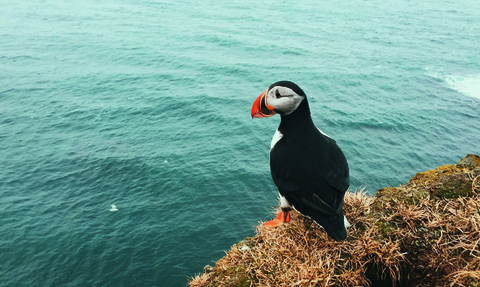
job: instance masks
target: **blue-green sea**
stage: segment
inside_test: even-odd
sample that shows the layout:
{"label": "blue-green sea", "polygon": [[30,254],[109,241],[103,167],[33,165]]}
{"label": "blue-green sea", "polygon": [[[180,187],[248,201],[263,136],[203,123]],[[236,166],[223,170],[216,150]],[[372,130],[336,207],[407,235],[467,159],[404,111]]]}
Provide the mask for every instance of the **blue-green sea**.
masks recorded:
{"label": "blue-green sea", "polygon": [[0,286],[187,286],[187,279],[202,271],[204,266],[221,258],[231,245],[254,233],[259,220],[270,220],[278,195],[269,173],[269,143],[281,118],[251,119],[250,110],[254,99],[274,82],[287,79],[298,84],[307,93],[314,122],[321,130],[336,139],[349,161],[352,191],[364,188],[372,195],[383,186],[396,186],[409,180],[414,173],[456,162],[469,153],[480,153],[480,0],[349,0],[301,1],[95,0],[38,0],[24,1],[0,0]]}

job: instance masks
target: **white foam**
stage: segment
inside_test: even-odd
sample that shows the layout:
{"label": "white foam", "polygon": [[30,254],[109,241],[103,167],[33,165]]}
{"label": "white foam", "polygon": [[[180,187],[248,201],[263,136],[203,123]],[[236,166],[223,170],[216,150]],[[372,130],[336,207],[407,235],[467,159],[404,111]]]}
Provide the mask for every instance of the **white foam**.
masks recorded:
{"label": "white foam", "polygon": [[474,97],[480,99],[480,75],[470,75],[465,77],[461,76],[453,75],[455,76],[446,76],[445,81],[449,87],[465,95],[470,97]]}
{"label": "white foam", "polygon": [[116,206],[112,204],[111,207],[110,211],[118,211],[118,210]]}

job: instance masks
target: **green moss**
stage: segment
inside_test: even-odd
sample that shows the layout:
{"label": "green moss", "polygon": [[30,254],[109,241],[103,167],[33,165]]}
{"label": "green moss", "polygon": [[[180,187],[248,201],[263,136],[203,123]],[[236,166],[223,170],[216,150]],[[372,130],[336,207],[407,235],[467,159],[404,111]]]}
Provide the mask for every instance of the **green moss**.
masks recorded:
{"label": "green moss", "polygon": [[409,205],[413,205],[417,204],[422,199],[430,197],[430,193],[422,187],[413,188],[409,186],[401,186],[397,187],[388,187],[379,189],[375,196],[376,200],[373,207],[377,210],[382,211],[385,201],[397,202],[401,202],[405,203]]}
{"label": "green moss", "polygon": [[451,180],[442,183],[438,188],[438,192],[441,198],[456,198],[460,197],[469,196],[472,194],[472,181],[465,178],[460,178],[460,176],[453,176]]}
{"label": "green moss", "polygon": [[418,190],[428,191],[434,198],[439,198],[452,199],[472,195],[472,179],[480,174],[480,156],[469,154],[457,164],[445,165],[439,167],[435,169],[424,172],[418,173],[414,176],[411,179],[407,184],[408,187],[414,187]]}
{"label": "green moss", "polygon": [[397,226],[394,222],[382,220],[380,220],[375,223],[375,224],[379,229],[382,236],[384,236],[388,235],[399,228]]}
{"label": "green moss", "polygon": [[222,273],[222,277],[225,278],[225,277],[229,278],[225,284],[225,286],[246,287],[251,286],[253,281],[248,275],[244,266],[245,265],[234,265],[236,266],[231,266],[224,271]]}
{"label": "green moss", "polygon": [[452,199],[461,197],[470,196],[473,194],[472,185],[473,183],[472,178],[477,175],[474,173],[459,172],[457,173],[439,176],[435,182],[431,182],[430,184],[423,187],[424,189],[429,191],[434,198],[441,199]]}
{"label": "green moss", "polygon": [[449,165],[443,165],[433,170],[429,170],[424,172],[420,172],[416,174],[410,179],[410,183],[413,184],[421,186],[424,185],[428,185],[432,183],[433,182],[437,181],[440,176],[457,173],[461,170],[455,165],[453,164]]}
{"label": "green moss", "polygon": [[363,231],[367,230],[367,226],[362,222],[359,222],[355,223],[355,228],[361,231]]}

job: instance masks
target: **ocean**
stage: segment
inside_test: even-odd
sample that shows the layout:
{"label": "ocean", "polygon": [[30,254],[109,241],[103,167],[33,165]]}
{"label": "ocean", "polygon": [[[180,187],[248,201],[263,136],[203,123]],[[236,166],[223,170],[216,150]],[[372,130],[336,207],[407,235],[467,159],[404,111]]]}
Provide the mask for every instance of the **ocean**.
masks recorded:
{"label": "ocean", "polygon": [[0,286],[187,286],[187,280],[224,255],[224,251],[247,236],[253,236],[258,221],[271,219],[278,195],[269,173],[269,143],[281,118],[251,119],[250,110],[254,99],[274,82],[287,79],[298,84],[307,94],[314,122],[340,145],[349,161],[352,191],[363,189],[373,195],[379,188],[406,183],[415,173],[458,161],[469,153],[480,154],[480,0],[382,1],[378,0],[274,1],[195,1],[113,0],[94,1],[36,0],[28,1],[0,0]]}

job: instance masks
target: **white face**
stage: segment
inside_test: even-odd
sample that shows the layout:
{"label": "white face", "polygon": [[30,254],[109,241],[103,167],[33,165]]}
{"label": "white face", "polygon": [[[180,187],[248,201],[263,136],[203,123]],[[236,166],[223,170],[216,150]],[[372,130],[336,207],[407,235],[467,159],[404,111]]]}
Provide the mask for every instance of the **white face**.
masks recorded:
{"label": "white face", "polygon": [[281,112],[285,115],[292,113],[300,104],[304,97],[297,94],[292,90],[286,87],[276,86],[269,90],[267,95],[265,96],[267,105],[270,105],[277,110]]}

